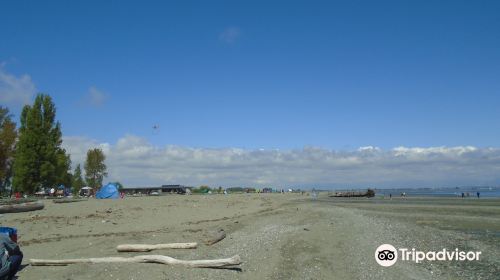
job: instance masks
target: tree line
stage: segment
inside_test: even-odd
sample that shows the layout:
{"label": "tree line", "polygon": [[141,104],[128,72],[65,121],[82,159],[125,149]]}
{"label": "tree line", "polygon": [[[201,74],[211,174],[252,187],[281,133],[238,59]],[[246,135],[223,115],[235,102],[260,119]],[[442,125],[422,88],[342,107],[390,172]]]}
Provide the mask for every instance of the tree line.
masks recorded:
{"label": "tree line", "polygon": [[72,173],[71,168],[71,161],[70,156],[62,146],[61,124],[56,119],[56,108],[50,96],[45,94],[38,94],[32,105],[25,105],[20,116],[20,124],[19,129],[13,120],[8,108],[0,105],[0,191],[4,194],[7,190],[11,192],[22,192],[26,194],[32,194],[38,191],[63,185],[73,189],[73,193],[77,194],[82,187],[86,185],[96,190],[102,185],[103,178],[107,175],[107,168],[105,164],[105,155],[101,149],[95,148],[88,150],[84,166],[85,174],[84,177],[79,163]]}

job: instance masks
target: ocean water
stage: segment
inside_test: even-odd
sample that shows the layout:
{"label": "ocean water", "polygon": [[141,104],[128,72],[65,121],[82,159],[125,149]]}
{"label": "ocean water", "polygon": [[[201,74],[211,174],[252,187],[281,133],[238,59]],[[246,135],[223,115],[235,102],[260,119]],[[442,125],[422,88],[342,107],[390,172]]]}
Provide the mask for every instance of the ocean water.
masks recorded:
{"label": "ocean water", "polygon": [[462,191],[467,198],[467,193],[469,193],[469,197],[477,198],[477,192],[481,193],[480,194],[480,198],[500,198],[500,188],[480,187],[465,187],[461,188],[431,188],[411,189],[407,188],[387,189],[376,189],[376,195],[378,196],[382,195],[389,196],[390,193],[395,197],[400,196],[404,192],[408,196],[422,196],[445,197],[461,197]]}

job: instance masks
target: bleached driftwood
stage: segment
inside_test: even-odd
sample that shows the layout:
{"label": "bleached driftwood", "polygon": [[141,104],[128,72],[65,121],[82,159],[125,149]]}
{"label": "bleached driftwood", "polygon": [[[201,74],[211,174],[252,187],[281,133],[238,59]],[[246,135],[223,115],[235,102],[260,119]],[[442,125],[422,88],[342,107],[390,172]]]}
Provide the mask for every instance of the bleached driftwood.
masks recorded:
{"label": "bleached driftwood", "polygon": [[146,244],[126,244],[118,245],[117,247],[117,251],[120,252],[145,252],[160,249],[193,249],[197,248],[197,243],[169,243],[165,244],[152,244],[154,245]]}
{"label": "bleached driftwood", "polygon": [[34,266],[62,266],[79,263],[156,263],[170,265],[176,265],[189,267],[210,268],[218,268],[238,265],[242,263],[238,254],[230,258],[207,260],[179,260],[168,256],[158,255],[140,255],[142,256],[126,257],[112,257],[90,258],[55,260],[39,259],[30,259],[30,264]]}
{"label": "bleached driftwood", "polygon": [[39,201],[39,199],[27,198],[11,199],[9,198],[7,199],[0,199],[0,205],[10,205],[15,204],[28,203],[35,202]]}
{"label": "bleached driftwood", "polygon": [[0,205],[0,214],[7,213],[13,213],[26,212],[31,211],[40,210],[44,208],[44,204],[40,201],[35,201],[37,202],[29,202],[16,204],[14,203],[12,204]]}
{"label": "bleached driftwood", "polygon": [[56,199],[52,200],[54,204],[55,203],[71,203],[75,202],[86,201],[86,199],[75,199],[63,198],[59,198],[61,199]]}
{"label": "bleached driftwood", "polygon": [[226,237],[226,234],[224,230],[222,229],[219,230],[219,231],[214,234],[213,235],[213,236],[205,241],[205,244],[209,246],[214,244],[220,241]]}

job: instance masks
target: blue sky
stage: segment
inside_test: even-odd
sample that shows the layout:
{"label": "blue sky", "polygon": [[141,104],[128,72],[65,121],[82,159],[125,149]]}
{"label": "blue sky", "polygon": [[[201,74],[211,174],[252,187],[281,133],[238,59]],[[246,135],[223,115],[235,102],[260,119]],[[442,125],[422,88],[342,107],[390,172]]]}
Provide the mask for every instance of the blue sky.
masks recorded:
{"label": "blue sky", "polygon": [[18,115],[23,104],[32,100],[34,92],[46,92],[54,98],[65,137],[86,137],[97,143],[116,143],[128,135],[140,138],[157,147],[168,145],[201,148],[283,149],[290,150],[308,147],[352,151],[364,146],[373,146],[388,150],[398,146],[412,147],[471,146],[483,148],[499,146],[500,130],[500,2],[496,1],[162,1],[3,1],[0,5],[0,75],[0,100]]}

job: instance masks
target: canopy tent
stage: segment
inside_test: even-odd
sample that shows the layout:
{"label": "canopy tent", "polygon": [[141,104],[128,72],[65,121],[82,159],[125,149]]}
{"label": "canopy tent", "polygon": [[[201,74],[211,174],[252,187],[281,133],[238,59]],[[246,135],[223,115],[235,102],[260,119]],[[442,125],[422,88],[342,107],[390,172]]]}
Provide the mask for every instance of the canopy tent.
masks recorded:
{"label": "canopy tent", "polygon": [[95,197],[98,199],[117,199],[120,197],[119,193],[118,188],[115,184],[109,183],[108,184],[100,188],[100,190],[96,193]]}
{"label": "canopy tent", "polygon": [[92,195],[94,193],[92,188],[87,186],[80,188],[79,195],[81,196],[88,197]]}

